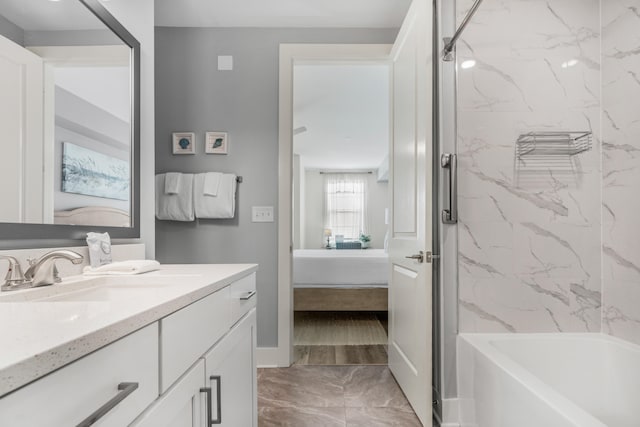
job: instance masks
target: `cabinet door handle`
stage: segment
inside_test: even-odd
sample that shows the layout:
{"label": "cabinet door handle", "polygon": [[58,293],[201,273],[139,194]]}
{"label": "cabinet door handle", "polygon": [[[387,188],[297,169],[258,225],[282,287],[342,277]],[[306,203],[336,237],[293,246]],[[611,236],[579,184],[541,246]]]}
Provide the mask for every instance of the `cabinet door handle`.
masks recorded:
{"label": "cabinet door handle", "polygon": [[210,376],[210,381],[216,381],[216,403],[217,401],[216,410],[216,419],[209,418],[212,425],[217,424],[222,424],[221,411],[221,376],[217,375],[215,376]]}
{"label": "cabinet door handle", "polygon": [[87,427],[92,425],[106,414],[129,395],[139,387],[139,383],[135,382],[124,382],[119,384],[117,388],[120,392],[115,396],[77,425],[77,427]]}
{"label": "cabinet door handle", "polygon": [[211,406],[212,394],[212,389],[209,387],[204,387],[199,389],[201,393],[206,393],[207,418],[207,422],[206,420],[207,425],[213,424],[212,423],[212,410]]}
{"label": "cabinet door handle", "polygon": [[244,294],[240,297],[240,301],[241,300],[245,301],[250,299],[257,294],[255,290],[252,291],[250,291],[245,294]]}

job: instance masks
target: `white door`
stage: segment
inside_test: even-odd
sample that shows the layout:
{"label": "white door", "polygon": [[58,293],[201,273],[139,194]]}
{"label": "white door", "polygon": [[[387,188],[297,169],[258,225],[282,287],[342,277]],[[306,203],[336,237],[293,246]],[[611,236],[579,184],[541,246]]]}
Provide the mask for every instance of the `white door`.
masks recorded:
{"label": "white door", "polygon": [[424,426],[432,426],[431,403],[431,308],[432,267],[427,253],[431,251],[432,239],[431,219],[432,171],[432,9],[429,0],[414,0],[409,10],[391,54],[393,65],[393,133],[391,155],[391,175],[392,215],[389,246],[390,269],[389,304],[389,367]]}
{"label": "white door", "polygon": [[0,37],[0,113],[0,129],[4,143],[2,156],[0,156],[0,180],[3,184],[0,191],[0,222],[31,222],[40,223],[43,219],[43,104],[43,62],[39,57],[4,37]]}

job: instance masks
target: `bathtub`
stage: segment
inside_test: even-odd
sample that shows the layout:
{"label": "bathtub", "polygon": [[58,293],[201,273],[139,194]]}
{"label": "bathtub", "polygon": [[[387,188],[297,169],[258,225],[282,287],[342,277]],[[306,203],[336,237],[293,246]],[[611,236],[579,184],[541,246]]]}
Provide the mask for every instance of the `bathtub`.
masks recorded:
{"label": "bathtub", "polygon": [[458,387],[461,427],[640,427],[640,346],[603,334],[568,334],[460,334],[458,338]]}

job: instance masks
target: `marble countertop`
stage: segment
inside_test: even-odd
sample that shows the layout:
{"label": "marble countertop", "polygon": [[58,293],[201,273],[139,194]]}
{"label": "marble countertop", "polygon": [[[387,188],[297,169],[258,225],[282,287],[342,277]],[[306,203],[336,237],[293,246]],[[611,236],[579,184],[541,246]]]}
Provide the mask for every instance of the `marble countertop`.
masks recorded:
{"label": "marble countertop", "polygon": [[[118,276],[124,280],[144,278],[143,283],[162,283],[162,286],[150,286],[146,290],[144,284],[138,284],[133,292],[125,298],[97,301],[54,301],[40,300],[57,293],[66,286],[76,286],[81,276],[65,278],[62,283],[47,287],[0,294],[0,397],[174,312],[228,285],[234,281],[257,270],[257,264],[215,264],[207,265],[195,264],[190,265],[163,265],[160,270],[135,276]],[[37,301],[26,301],[24,296],[31,292],[39,292]]]}

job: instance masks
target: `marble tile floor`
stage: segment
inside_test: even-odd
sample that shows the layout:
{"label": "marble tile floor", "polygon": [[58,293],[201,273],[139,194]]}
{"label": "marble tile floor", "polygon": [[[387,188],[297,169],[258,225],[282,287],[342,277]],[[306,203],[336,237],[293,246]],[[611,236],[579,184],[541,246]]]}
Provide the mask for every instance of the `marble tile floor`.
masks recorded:
{"label": "marble tile floor", "polygon": [[387,366],[305,366],[295,365],[289,368],[271,368],[258,370],[258,399],[259,427],[289,426],[294,427],[347,426],[380,427],[387,426],[410,427],[421,427],[420,423],[390,372]]}

